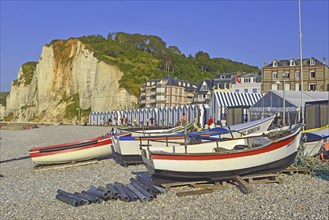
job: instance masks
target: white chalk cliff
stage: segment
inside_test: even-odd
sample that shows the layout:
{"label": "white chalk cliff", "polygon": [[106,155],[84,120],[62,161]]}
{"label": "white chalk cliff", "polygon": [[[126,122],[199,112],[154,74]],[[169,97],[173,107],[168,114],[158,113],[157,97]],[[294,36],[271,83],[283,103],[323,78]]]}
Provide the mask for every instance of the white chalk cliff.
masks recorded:
{"label": "white chalk cliff", "polygon": [[119,87],[119,81],[124,74],[116,65],[110,65],[98,60],[89,49],[77,39],[71,39],[66,41],[56,41],[43,47],[42,52],[33,72],[31,79],[26,79],[22,67],[18,73],[18,79],[12,82],[10,93],[7,98],[7,103],[5,112],[5,116],[13,121],[19,121],[23,122],[30,121],[57,122],[63,119],[67,121],[73,121],[77,119],[76,107],[80,108],[82,112],[82,120],[86,120],[87,116],[83,114],[83,110],[100,111],[123,110],[129,105],[137,105],[138,100],[136,96],[129,94],[126,89]]}

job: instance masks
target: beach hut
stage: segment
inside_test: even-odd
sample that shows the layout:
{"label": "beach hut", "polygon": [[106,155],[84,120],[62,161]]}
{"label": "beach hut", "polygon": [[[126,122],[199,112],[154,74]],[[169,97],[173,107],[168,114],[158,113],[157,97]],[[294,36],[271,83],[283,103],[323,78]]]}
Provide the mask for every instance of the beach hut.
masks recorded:
{"label": "beach hut", "polygon": [[[303,92],[303,104],[301,97],[301,91],[287,91],[283,92],[282,90],[271,90],[262,98],[252,106],[249,110],[250,118],[253,120],[259,119],[271,115],[277,115],[280,120],[287,125],[294,124],[297,122],[301,121],[301,108],[304,107],[304,122],[306,125],[306,129],[309,129],[324,126],[328,124],[328,106],[329,92],[307,91]],[[285,99],[285,107],[283,104]]]}
{"label": "beach hut", "polygon": [[210,114],[213,118],[215,122],[222,120],[224,117],[229,125],[240,123],[248,120],[248,109],[256,103],[263,95],[255,93],[246,93],[224,92],[220,92],[214,91],[212,97],[212,99],[209,106]]}
{"label": "beach hut", "polygon": [[157,108],[157,112],[156,117],[157,125],[162,126],[163,126],[164,122],[163,124],[164,114],[164,109],[163,107],[161,108]]}

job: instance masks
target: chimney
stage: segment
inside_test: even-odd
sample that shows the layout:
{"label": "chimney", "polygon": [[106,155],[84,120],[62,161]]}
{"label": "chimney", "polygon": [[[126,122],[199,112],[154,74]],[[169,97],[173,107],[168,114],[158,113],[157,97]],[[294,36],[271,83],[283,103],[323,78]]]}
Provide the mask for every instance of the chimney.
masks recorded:
{"label": "chimney", "polygon": [[323,64],[327,65],[326,64],[326,59],[327,58],[323,57]]}
{"label": "chimney", "polygon": [[264,61],[264,66],[268,65],[268,62],[266,61]]}

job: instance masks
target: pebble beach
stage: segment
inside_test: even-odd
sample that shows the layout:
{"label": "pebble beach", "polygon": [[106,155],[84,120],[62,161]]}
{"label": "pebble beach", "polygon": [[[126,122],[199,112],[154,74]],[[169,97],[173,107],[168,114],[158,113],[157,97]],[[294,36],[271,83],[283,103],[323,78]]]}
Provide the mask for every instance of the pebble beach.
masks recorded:
{"label": "pebble beach", "polygon": [[112,200],[98,204],[93,204],[76,207],[61,202],[55,198],[57,189],[61,189],[72,193],[88,189],[90,185],[103,186],[109,183],[119,182],[125,184],[138,175],[148,175],[147,170],[144,165],[139,165],[124,167],[118,164],[110,157],[93,164],[62,169],[43,171],[33,171],[35,165],[28,156],[28,150],[31,148],[82,140],[99,136],[108,132],[110,127],[80,126],[71,125],[67,126],[50,126],[24,130],[1,130],[0,151],[0,174],[4,176],[0,178],[0,219],[325,219],[329,219],[329,181],[314,176],[301,174],[289,175],[282,174],[283,184],[274,183],[268,184],[254,185],[252,194],[243,194],[237,186],[229,184],[225,190],[217,190],[212,193],[192,196],[179,197],[175,194],[180,190],[187,190],[182,187],[173,188],[163,194],[158,195],[156,199],[150,202],[125,202],[118,200]]}

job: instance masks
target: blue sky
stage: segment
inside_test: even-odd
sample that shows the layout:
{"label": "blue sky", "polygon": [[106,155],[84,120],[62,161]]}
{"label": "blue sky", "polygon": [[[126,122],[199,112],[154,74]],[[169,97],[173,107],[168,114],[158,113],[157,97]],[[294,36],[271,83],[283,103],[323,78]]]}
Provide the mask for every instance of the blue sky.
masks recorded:
{"label": "blue sky", "polygon": [[[169,45],[175,45],[186,55],[192,54],[193,56],[199,51],[207,52],[212,57],[222,57],[257,66],[261,68],[264,62],[279,59],[299,58],[298,0],[252,1],[151,1],[13,1],[1,0],[1,80],[0,91],[9,91],[12,80],[17,79],[17,74],[20,67],[25,62],[38,60],[43,46],[55,39],[64,39],[86,35],[100,34],[106,37],[109,32],[123,32],[156,35],[162,38]],[[328,0],[301,0],[303,44],[303,57],[327,58],[327,65],[329,60],[328,31],[329,27],[328,20],[329,7]]]}

